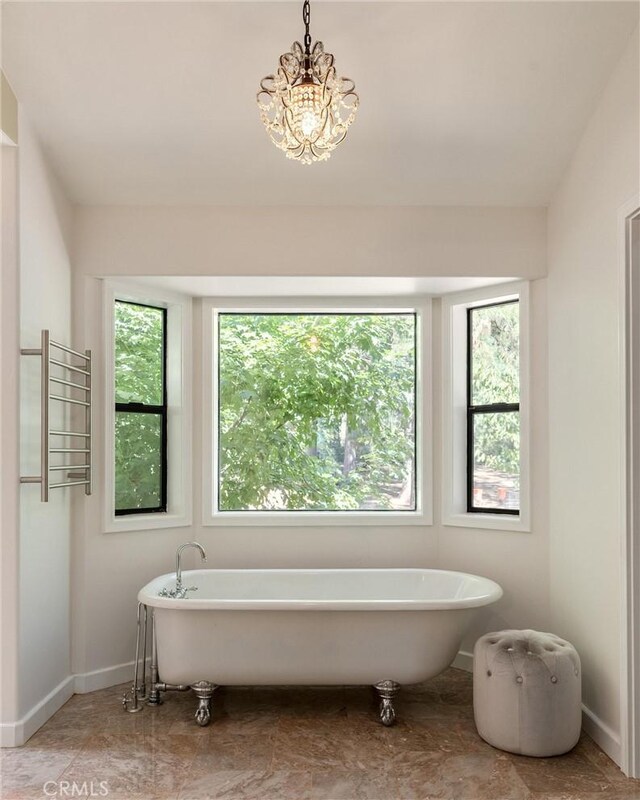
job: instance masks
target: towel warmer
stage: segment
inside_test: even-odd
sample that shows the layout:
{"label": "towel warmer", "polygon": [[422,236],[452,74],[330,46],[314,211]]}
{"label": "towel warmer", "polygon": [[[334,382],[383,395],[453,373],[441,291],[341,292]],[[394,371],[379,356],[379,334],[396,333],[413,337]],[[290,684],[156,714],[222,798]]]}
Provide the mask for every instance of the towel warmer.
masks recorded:
{"label": "towel warmer", "polygon": [[[24,476],[20,478],[20,483],[41,483],[41,502],[49,502],[49,490],[71,486],[85,486],[85,495],[92,495],[91,371],[92,363],[90,349],[82,353],[51,339],[49,330],[41,330],[41,347],[37,349],[21,349],[21,355],[41,357],[41,474],[37,476]],[[84,430],[57,430],[50,427],[50,401],[77,406],[84,409]],[[51,454],[71,455],[78,454],[85,456],[82,464],[50,464]],[[50,479],[50,472],[66,473],[66,480]],[[52,373],[52,367],[63,372],[64,377]],[[69,446],[79,439],[82,446]],[[73,392],[82,393],[81,397],[73,396]],[[57,390],[52,384],[61,387]]]}

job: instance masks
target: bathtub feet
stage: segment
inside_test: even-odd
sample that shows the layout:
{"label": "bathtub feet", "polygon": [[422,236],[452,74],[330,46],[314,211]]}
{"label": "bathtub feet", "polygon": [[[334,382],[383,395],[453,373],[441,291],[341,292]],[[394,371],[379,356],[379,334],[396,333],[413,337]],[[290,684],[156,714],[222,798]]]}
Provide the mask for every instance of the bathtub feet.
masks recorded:
{"label": "bathtub feet", "polygon": [[200,681],[191,686],[199,701],[198,707],[195,716],[196,721],[199,726],[204,727],[210,723],[211,715],[211,699],[215,691],[218,687],[217,685],[207,681]]}
{"label": "bathtub feet", "polygon": [[399,691],[400,684],[391,680],[384,680],[375,684],[374,687],[380,698],[380,720],[383,725],[387,727],[394,725],[396,720],[395,710],[393,704],[393,700]]}

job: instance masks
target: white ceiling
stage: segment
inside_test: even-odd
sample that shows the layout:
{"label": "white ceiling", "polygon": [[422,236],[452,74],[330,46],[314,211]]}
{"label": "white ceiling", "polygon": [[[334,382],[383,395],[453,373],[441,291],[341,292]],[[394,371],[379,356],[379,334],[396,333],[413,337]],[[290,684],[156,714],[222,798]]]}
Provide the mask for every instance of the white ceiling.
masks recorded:
{"label": "white ceiling", "polygon": [[138,276],[129,278],[116,277],[118,283],[128,282],[140,286],[146,286],[198,297],[375,297],[430,295],[435,296],[509,282],[513,278],[431,277],[365,277],[337,276],[333,277],[281,276]]}
{"label": "white ceiling", "polygon": [[327,163],[306,167],[288,160],[269,143],[258,118],[254,95],[261,77],[275,69],[278,57],[302,31],[300,7],[290,2],[172,3],[52,3],[3,2],[3,68],[74,203],[92,204],[522,205],[546,205],[608,78],[639,18],[636,2],[313,3],[311,31],[335,54],[339,71],[355,79],[362,107],[348,138]]}

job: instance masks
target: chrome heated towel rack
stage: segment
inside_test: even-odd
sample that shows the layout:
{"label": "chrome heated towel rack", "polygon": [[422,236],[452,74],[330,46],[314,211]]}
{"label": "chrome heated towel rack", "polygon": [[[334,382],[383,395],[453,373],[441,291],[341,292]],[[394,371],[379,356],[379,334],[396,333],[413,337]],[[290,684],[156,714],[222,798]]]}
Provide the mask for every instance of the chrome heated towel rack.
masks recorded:
{"label": "chrome heated towel rack", "polygon": [[[21,349],[21,355],[41,357],[41,474],[37,476],[24,476],[20,478],[20,483],[41,483],[41,502],[49,502],[49,490],[71,486],[85,486],[85,495],[92,495],[91,369],[92,363],[90,349],[82,353],[52,340],[48,330],[42,330],[40,349]],[[78,427],[84,427],[84,430],[53,430],[50,425],[50,403],[53,401],[81,408],[84,412],[76,422]],[[51,457],[54,453],[65,457],[83,456],[83,464],[51,464]],[[66,480],[51,478],[51,473],[66,475]]]}

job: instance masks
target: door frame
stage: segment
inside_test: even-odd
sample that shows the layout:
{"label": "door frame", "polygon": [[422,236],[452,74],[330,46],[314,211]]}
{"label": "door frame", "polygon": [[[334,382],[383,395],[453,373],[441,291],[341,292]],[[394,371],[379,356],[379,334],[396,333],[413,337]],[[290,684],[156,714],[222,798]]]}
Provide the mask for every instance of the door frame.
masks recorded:
{"label": "door frame", "polygon": [[621,402],[622,463],[621,486],[622,551],[621,556],[622,575],[621,596],[621,769],[630,777],[640,777],[640,496],[638,492],[640,488],[640,257],[632,253],[632,233],[635,226],[640,226],[640,194],[621,206],[618,215],[618,237],[620,253],[620,349],[622,385]]}

